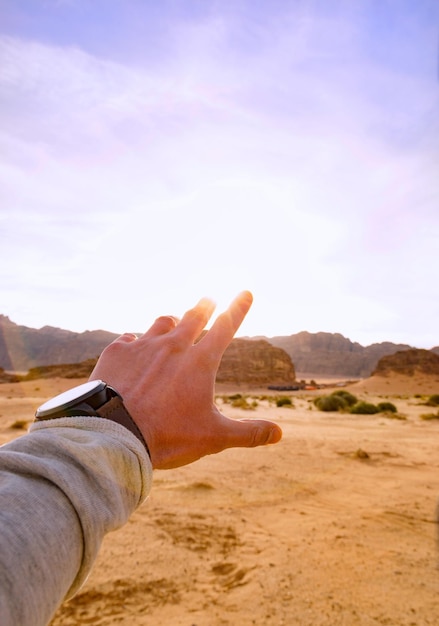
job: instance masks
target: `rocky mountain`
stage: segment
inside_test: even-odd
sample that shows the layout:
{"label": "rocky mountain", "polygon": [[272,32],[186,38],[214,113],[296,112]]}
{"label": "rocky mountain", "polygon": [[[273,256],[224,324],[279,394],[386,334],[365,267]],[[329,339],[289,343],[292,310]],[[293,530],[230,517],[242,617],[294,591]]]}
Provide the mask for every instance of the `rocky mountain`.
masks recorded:
{"label": "rocky mountain", "polygon": [[394,354],[385,356],[380,359],[376,367],[372,373],[375,376],[388,376],[392,374],[402,374],[408,376],[412,376],[416,374],[431,375],[439,375],[439,355],[430,350],[418,349],[408,349],[410,350],[399,351]]}
{"label": "rocky mountain", "polygon": [[101,330],[89,331],[77,333],[48,326],[39,329],[35,329],[15,324],[7,317],[0,314],[0,367],[6,370],[21,371],[26,371],[31,368],[44,365],[56,365],[68,363],[77,363],[87,359],[97,357],[102,351],[118,335]]}
{"label": "rocky mountain", "polygon": [[338,333],[333,334],[324,332],[314,333],[304,331],[288,336],[278,336],[267,339],[274,346],[282,348],[291,358],[295,366],[296,372],[307,373],[323,376],[337,376],[349,378],[362,378],[370,375],[381,357],[412,347],[404,344],[395,344],[390,342],[376,343],[365,347],[358,343],[352,341]]}
{"label": "rocky mountain", "polygon": [[[238,348],[240,340],[235,340],[229,356],[231,360],[227,374],[228,380],[236,380],[238,371],[248,370],[255,381],[288,384],[295,379],[295,372],[310,374],[314,377],[323,376],[338,376],[344,378],[360,378],[369,376],[376,367],[382,357],[413,348],[411,346],[387,342],[373,344],[365,347],[337,333],[310,333],[305,331],[288,336],[246,338],[253,344],[252,353],[246,343]],[[89,331],[78,333],[48,326],[38,329],[34,329],[18,325],[5,316],[0,315],[0,368],[9,371],[27,371],[32,368],[50,365],[60,365],[80,362],[97,357],[102,351],[117,335],[103,330]],[[439,355],[439,345],[428,352]],[[288,363],[284,360],[286,356],[275,350],[279,348],[288,355]],[[266,380],[264,381],[263,367],[267,369]],[[246,369],[242,365],[242,359],[246,360]],[[250,376],[249,372],[240,376]]]}
{"label": "rocky mountain", "polygon": [[225,352],[219,368],[216,380],[219,383],[242,383],[256,385],[279,384],[292,384],[295,380],[295,371],[293,363],[284,350],[273,346],[268,341],[262,340],[252,341],[244,339],[234,339]]}

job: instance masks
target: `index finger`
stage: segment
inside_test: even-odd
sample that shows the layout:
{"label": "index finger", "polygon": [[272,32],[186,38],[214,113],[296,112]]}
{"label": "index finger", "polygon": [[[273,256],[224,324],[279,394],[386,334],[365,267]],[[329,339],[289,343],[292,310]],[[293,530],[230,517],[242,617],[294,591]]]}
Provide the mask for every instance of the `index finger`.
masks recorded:
{"label": "index finger", "polygon": [[249,291],[244,291],[235,298],[229,307],[224,313],[220,314],[210,329],[198,344],[201,348],[209,351],[219,360],[230,343],[252,305],[253,297]]}

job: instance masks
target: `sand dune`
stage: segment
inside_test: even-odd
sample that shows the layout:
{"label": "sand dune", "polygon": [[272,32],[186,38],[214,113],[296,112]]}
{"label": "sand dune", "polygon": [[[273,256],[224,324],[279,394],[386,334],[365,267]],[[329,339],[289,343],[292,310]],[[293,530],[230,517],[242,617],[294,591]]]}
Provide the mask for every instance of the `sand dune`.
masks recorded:
{"label": "sand dune", "polygon": [[349,387],[353,393],[363,393],[401,395],[428,394],[438,393],[439,385],[439,376],[424,376],[420,375],[410,376],[396,374],[387,377],[383,376],[373,376],[357,382]]}
{"label": "sand dune", "polygon": [[[278,408],[263,399],[251,413],[217,402],[232,418],[265,417],[279,421],[285,434],[279,445],[251,450],[230,450],[174,471],[156,472],[152,495],[124,528],[108,536],[90,578],[78,596],[59,610],[52,626],[84,625],[161,626],[289,625],[312,626],[425,625],[439,623],[439,602],[435,510],[439,492],[439,420],[423,421],[419,415],[434,410],[421,405],[413,393],[424,393],[422,388],[401,391],[401,380],[379,388],[366,381],[356,383],[355,393],[373,401],[388,396],[406,419],[390,419],[382,415],[362,416],[320,413],[312,404],[314,392],[293,394],[295,408]],[[19,418],[31,419],[33,410],[47,397],[72,385],[72,381],[51,380],[0,386],[0,435],[2,443],[24,432],[10,427]]]}

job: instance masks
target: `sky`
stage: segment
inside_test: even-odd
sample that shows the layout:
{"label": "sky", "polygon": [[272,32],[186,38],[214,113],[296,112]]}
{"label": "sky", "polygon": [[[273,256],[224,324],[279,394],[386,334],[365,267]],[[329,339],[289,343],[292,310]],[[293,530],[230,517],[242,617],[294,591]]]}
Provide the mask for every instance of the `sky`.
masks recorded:
{"label": "sky", "polygon": [[219,312],[244,288],[253,291],[254,304],[237,335],[269,337],[303,332],[337,332],[364,345],[388,340],[427,349],[439,345],[439,4],[434,0],[103,0],[0,0],[0,312],[16,323],[36,328],[48,325],[76,331],[103,329],[117,333],[146,330],[159,314],[181,315],[204,295],[216,300]]}

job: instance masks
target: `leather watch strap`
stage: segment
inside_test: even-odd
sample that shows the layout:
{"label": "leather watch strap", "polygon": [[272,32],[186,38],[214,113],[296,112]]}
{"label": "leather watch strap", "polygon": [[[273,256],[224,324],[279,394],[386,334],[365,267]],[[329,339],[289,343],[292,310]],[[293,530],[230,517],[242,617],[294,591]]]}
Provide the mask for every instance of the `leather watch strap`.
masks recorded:
{"label": "leather watch strap", "polygon": [[120,397],[116,396],[110,400],[96,410],[97,414],[102,417],[113,421],[122,425],[132,432],[143,444],[150,458],[151,456],[148,446],[140,430],[126,409]]}

